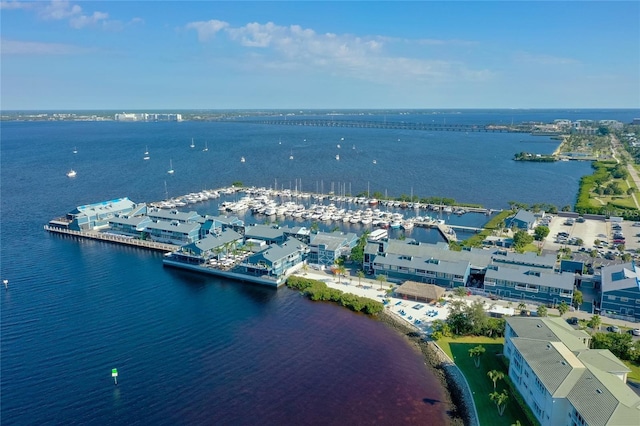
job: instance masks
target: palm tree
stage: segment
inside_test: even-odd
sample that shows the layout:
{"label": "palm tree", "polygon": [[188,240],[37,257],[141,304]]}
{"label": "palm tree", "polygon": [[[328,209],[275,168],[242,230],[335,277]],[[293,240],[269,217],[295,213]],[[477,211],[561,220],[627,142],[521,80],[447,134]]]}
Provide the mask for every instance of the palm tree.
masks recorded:
{"label": "palm tree", "polygon": [[540,305],[537,309],[537,315],[540,317],[546,317],[548,312],[546,307],[544,305]]}
{"label": "palm tree", "polygon": [[593,315],[589,322],[589,326],[595,331],[597,330],[598,331],[600,330],[601,322],[602,322],[600,316],[596,314],[597,315]]}
{"label": "palm tree", "polygon": [[338,274],[338,283],[342,282],[341,281],[341,276],[346,273],[346,268],[344,265],[340,264],[338,264],[335,269],[337,274]]}
{"label": "palm tree", "polygon": [[474,363],[477,368],[479,368],[480,364],[480,357],[486,350],[483,346],[479,345],[471,349],[469,349],[469,354],[473,359],[474,357]]}
{"label": "palm tree", "polygon": [[506,403],[509,397],[506,389],[499,393],[495,391],[489,394],[490,399],[496,404],[498,411],[499,415],[502,416],[506,407]]}
{"label": "palm tree", "polygon": [[557,307],[559,313],[561,317],[569,310],[569,307],[567,303],[563,300]]}
{"label": "palm tree", "polygon": [[504,377],[504,373],[500,371],[496,370],[492,370],[488,372],[487,371],[487,376],[492,380],[494,388],[494,392],[496,389],[498,379],[499,380],[503,379]]}
{"label": "palm tree", "polygon": [[376,280],[379,282],[380,286],[380,290],[382,290],[382,284],[387,281],[387,277],[385,275],[381,274],[376,276]]}
{"label": "palm tree", "polygon": [[518,304],[517,308],[520,310],[521,314],[522,316],[523,314],[523,313],[526,309],[526,304],[523,302],[522,302]]}
{"label": "palm tree", "polygon": [[361,279],[364,278],[365,274],[364,271],[360,270],[357,271],[358,283],[358,287],[361,287]]}

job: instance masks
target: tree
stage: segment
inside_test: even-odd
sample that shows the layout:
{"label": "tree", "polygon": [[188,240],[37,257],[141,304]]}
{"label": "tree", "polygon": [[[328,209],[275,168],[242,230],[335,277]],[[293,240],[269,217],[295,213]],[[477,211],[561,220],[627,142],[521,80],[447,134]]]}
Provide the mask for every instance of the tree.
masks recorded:
{"label": "tree", "polygon": [[569,307],[567,303],[563,300],[557,307],[559,313],[561,317],[569,310]]}
{"label": "tree", "polygon": [[513,237],[514,247],[517,251],[523,251],[525,246],[533,242],[533,237],[526,232],[521,230],[515,233]]}
{"label": "tree", "polygon": [[358,278],[358,287],[361,287],[361,279],[364,278],[365,274],[364,271],[360,270],[358,270],[356,274]]}
{"label": "tree", "polygon": [[387,281],[387,277],[385,275],[381,274],[376,276],[376,280],[379,282],[380,286],[380,290],[382,290],[382,284]]}
{"label": "tree", "polygon": [[490,399],[496,404],[498,411],[499,415],[502,416],[506,407],[506,403],[508,400],[508,393],[506,389],[499,393],[495,391],[489,394]]}
{"label": "tree", "polygon": [[465,287],[456,287],[453,292],[455,296],[463,297],[467,295],[467,289],[466,291]]}
{"label": "tree", "polygon": [[481,300],[477,300],[470,304],[466,306],[464,310],[465,317],[468,324],[468,328],[470,333],[474,335],[483,335],[487,328],[488,322],[488,317],[484,309],[484,304]]}
{"label": "tree", "polygon": [[544,305],[540,305],[537,309],[537,315],[540,317],[546,317],[548,312],[546,307]]}
{"label": "tree", "polygon": [[487,371],[487,376],[492,380],[494,388],[494,392],[496,389],[498,379],[499,380],[503,379],[504,377],[504,373],[500,371],[496,370],[492,370],[488,372]]}
{"label": "tree", "polygon": [[526,312],[526,304],[524,302],[520,302],[517,307],[520,311],[522,316],[523,314],[524,316],[524,312]]}
{"label": "tree", "polygon": [[592,316],[588,323],[588,326],[592,328],[594,331],[598,330],[599,332],[602,321],[600,316],[596,314]]}
{"label": "tree", "polygon": [[548,235],[549,235],[550,231],[549,227],[541,225],[537,226],[534,230],[534,236],[535,240],[540,241],[544,240]]}
{"label": "tree", "polygon": [[474,363],[477,368],[479,368],[480,364],[480,357],[486,350],[483,346],[479,345],[471,349],[469,349],[469,355],[474,359]]}
{"label": "tree", "polygon": [[574,308],[579,309],[583,302],[583,295],[581,291],[576,289],[574,290],[573,299]]}
{"label": "tree", "polygon": [[342,282],[341,281],[341,277],[345,274],[346,270],[345,266],[341,264],[337,264],[335,267],[336,274],[338,275],[338,283]]}

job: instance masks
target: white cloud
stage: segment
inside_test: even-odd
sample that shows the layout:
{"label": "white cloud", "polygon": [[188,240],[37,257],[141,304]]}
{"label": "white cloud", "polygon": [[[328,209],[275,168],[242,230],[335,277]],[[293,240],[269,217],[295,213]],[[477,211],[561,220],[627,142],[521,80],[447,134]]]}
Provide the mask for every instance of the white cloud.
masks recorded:
{"label": "white cloud", "polygon": [[[475,43],[459,40],[411,40],[379,36],[371,36],[361,37],[349,34],[318,33],[312,29],[302,27],[298,25],[281,26],[271,22],[264,24],[253,22],[240,27],[232,27],[227,22],[213,20],[205,22],[191,22],[185,27],[196,31],[201,42],[209,41],[218,33],[225,34],[228,39],[247,49],[243,67],[296,70],[309,69],[323,69],[332,73],[378,82],[409,78],[429,84],[437,84],[443,81],[462,79],[470,81],[486,80],[494,74],[487,70],[469,70],[463,62],[432,59],[428,58],[428,46],[452,44],[467,46]],[[406,49],[407,44],[416,46],[413,50],[417,57],[410,57],[393,53],[396,47],[402,45]]]}
{"label": "white cloud", "polygon": [[216,20],[193,22],[186,25],[186,29],[191,29],[195,30],[198,34],[198,39],[202,42],[206,41],[214,37],[216,33],[229,26],[229,24],[225,22]]}
{"label": "white cloud", "polygon": [[86,53],[92,51],[91,49],[65,44],[53,43],[47,43],[27,41],[0,39],[0,52],[4,55],[69,55]]}
{"label": "white cloud", "polygon": [[[48,3],[36,2],[2,1],[0,4],[1,8],[6,10],[25,9],[33,10],[41,20],[50,21],[66,20],[73,29],[81,29],[89,27],[95,27],[107,30],[117,31],[122,29],[124,25],[120,20],[110,20],[107,12],[95,11],[91,13],[86,13],[79,4],[73,4],[67,0],[53,0]],[[143,22],[141,18],[133,18],[126,25],[133,25]]]}

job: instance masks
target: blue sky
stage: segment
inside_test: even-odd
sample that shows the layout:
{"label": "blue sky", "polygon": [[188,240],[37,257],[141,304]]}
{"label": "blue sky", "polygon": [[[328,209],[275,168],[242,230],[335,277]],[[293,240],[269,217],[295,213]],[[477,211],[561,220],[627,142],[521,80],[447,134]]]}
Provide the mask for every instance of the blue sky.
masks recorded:
{"label": "blue sky", "polygon": [[1,109],[165,109],[296,108],[640,108],[640,2],[523,1],[321,2],[178,1],[44,2],[2,1],[0,11]]}

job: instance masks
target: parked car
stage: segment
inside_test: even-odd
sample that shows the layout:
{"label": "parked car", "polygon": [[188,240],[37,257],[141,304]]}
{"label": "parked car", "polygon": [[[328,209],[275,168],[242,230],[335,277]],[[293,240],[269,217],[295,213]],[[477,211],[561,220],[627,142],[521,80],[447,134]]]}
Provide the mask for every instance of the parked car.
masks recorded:
{"label": "parked car", "polygon": [[578,323],[578,318],[576,317],[572,317],[567,319],[567,323],[573,325],[577,325]]}
{"label": "parked car", "polygon": [[620,328],[619,327],[615,325],[612,325],[608,327],[607,330],[614,333],[618,333],[620,332]]}
{"label": "parked car", "polygon": [[631,334],[634,336],[640,336],[640,328],[636,328],[631,330]]}

